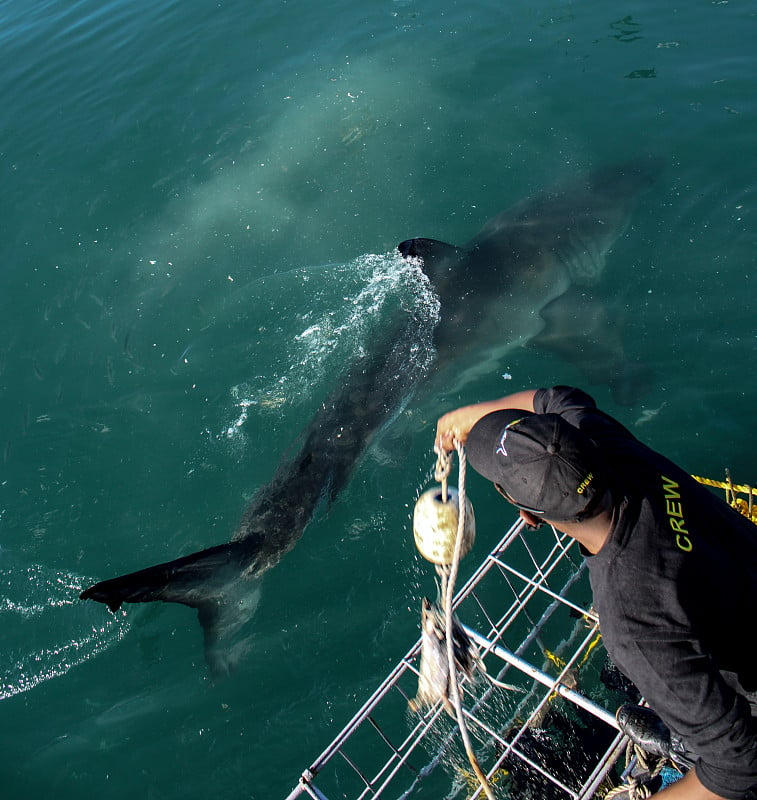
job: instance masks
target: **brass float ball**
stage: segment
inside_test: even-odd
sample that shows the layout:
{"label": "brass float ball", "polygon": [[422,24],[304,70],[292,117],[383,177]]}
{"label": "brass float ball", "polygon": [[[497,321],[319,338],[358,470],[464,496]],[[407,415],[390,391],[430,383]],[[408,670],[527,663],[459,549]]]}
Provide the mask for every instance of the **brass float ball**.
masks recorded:
{"label": "brass float ball", "polygon": [[[437,487],[428,490],[421,495],[415,505],[413,521],[414,537],[417,549],[426,560],[437,565],[448,565],[452,563],[459,522],[459,495],[457,489],[450,486],[447,490],[447,502],[443,500],[442,487]],[[464,557],[472,548],[475,538],[475,521],[473,507],[466,497],[465,514],[465,522],[460,557]]]}

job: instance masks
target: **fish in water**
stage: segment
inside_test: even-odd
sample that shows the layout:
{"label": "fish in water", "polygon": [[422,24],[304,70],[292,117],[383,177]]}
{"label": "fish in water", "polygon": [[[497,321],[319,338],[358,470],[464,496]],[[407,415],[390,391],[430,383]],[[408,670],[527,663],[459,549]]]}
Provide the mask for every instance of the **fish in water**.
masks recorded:
{"label": "fish in water", "polygon": [[442,318],[436,332],[437,368],[451,365],[459,384],[476,374],[491,374],[502,366],[504,356],[515,347],[528,344],[551,351],[578,367],[590,383],[608,383],[618,403],[632,404],[649,381],[648,370],[627,358],[619,326],[595,292],[604,271],[607,255],[627,227],[640,195],[655,181],[662,165],[659,158],[642,157],[596,170],[581,177],[525,199],[488,221],[480,232],[462,248],[431,239],[414,237],[398,245],[404,257],[418,257],[440,298]]}
{"label": "fish in water", "polygon": [[[512,347],[531,342],[556,350],[585,370],[589,377],[608,382],[619,397],[630,398],[639,372],[629,363],[609,316],[590,292],[603,272],[607,253],[626,228],[637,198],[651,183],[660,165],[656,161],[643,159],[600,169],[574,182],[527,199],[489,221],[471,242],[461,249],[429,239],[409,239],[398,245],[404,258],[419,258],[441,302],[441,320],[433,319],[437,369],[454,368],[460,376],[462,363],[483,372]],[[214,676],[227,673],[245,650],[238,636],[256,609],[260,577],[294,547],[322,501],[333,501],[349,480],[352,469],[378,429],[400,410],[415,387],[428,376],[435,354],[424,346],[430,322],[426,311],[400,308],[381,336],[372,337],[368,351],[348,365],[336,388],[303,431],[296,455],[282,459],[269,483],[257,490],[230,542],[90,586],[80,596],[104,603],[115,613],[124,602],[177,602],[195,608],[203,629],[206,660]]]}
{"label": "fish in water", "polygon": [[[410,711],[417,712],[434,705],[440,700],[449,715],[455,719],[456,713],[450,699],[450,673],[447,649],[446,624],[444,610],[438,605],[423,597],[421,623],[421,649],[418,688],[415,698],[409,701]],[[461,626],[457,619],[453,614],[452,625],[452,634],[455,666],[458,671],[469,678],[473,678],[475,667],[484,668],[476,646],[471,640]]]}

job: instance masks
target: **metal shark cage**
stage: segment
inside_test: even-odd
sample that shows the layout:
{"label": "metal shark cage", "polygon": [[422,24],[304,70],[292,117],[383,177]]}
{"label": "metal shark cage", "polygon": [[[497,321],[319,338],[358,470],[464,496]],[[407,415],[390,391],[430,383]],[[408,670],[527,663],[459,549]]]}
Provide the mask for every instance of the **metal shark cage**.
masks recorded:
{"label": "metal shark cage", "polygon": [[[614,709],[629,698],[602,648],[597,617],[591,608],[591,590],[577,542],[547,526],[534,535],[517,520],[453,599],[456,615],[478,647],[487,672],[462,681],[461,690],[466,724],[479,762],[497,797],[548,800],[582,800],[602,795],[611,778],[617,784],[619,758],[626,745],[614,719]],[[420,661],[420,638],[322,754],[305,770],[287,800],[305,796],[319,800],[378,798],[476,798],[484,794],[466,759],[456,721],[446,714],[440,703],[420,714],[409,711],[408,702],[416,693]]]}

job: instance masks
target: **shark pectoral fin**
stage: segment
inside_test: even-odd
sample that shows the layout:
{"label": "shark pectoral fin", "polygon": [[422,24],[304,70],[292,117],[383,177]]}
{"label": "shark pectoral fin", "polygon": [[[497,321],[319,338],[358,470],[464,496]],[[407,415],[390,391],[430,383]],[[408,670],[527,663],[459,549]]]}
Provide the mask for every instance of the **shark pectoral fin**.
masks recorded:
{"label": "shark pectoral fin", "polygon": [[578,287],[571,287],[568,291],[545,306],[540,312],[546,327],[528,343],[554,353],[578,368],[590,383],[608,384],[616,401],[623,405],[632,405],[648,390],[651,382],[651,373],[648,367],[629,361],[622,340],[622,325],[611,319],[605,304],[589,291]]}
{"label": "shark pectoral fin", "polygon": [[201,600],[196,603],[198,618],[203,630],[205,660],[214,679],[226,677],[233,671],[250,647],[250,636],[246,629],[247,624],[256,612],[261,594],[261,577],[242,577],[237,581],[227,585],[222,593]]}
{"label": "shark pectoral fin", "polygon": [[224,647],[223,622],[226,613],[223,601],[215,598],[209,598],[203,602],[197,604],[197,614],[203,633],[204,655],[212,677],[216,679],[228,676],[239,661],[237,656]]}
{"label": "shark pectoral fin", "polygon": [[451,258],[456,260],[465,254],[465,250],[440,241],[424,238],[412,238],[404,241],[398,245],[398,250],[404,258],[416,257],[422,259],[425,266],[432,266],[441,260]]}

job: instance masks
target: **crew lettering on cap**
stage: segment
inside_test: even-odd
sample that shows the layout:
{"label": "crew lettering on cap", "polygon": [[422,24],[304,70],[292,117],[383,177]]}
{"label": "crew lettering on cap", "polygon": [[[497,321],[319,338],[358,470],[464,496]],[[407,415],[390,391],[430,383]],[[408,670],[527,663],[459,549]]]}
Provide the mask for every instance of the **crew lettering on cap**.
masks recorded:
{"label": "crew lettering on cap", "polygon": [[589,473],[583,480],[579,485],[576,491],[579,494],[583,494],[586,490],[594,478],[593,473]]}

